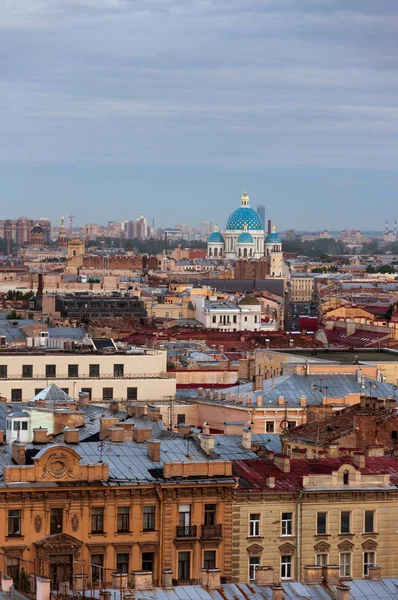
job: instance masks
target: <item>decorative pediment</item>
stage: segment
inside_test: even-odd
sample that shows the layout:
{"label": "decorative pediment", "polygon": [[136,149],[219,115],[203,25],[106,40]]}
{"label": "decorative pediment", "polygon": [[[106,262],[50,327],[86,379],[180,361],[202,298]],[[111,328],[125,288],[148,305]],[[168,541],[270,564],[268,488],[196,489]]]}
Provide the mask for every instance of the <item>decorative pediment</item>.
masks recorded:
{"label": "decorative pediment", "polygon": [[279,547],[279,549],[280,553],[284,555],[290,555],[294,554],[295,550],[295,546],[287,542],[283,544]]}
{"label": "decorative pediment", "polygon": [[68,534],[64,533],[48,535],[35,543],[36,546],[46,548],[55,548],[60,546],[77,547],[82,547],[82,541]]}
{"label": "decorative pediment", "polygon": [[371,539],[367,539],[369,540],[365,540],[362,544],[362,548],[366,551],[375,551],[377,548],[378,543]]}
{"label": "decorative pediment", "polygon": [[260,555],[263,552],[264,548],[260,545],[256,543],[253,544],[247,548],[247,551],[250,556]]}
{"label": "decorative pediment", "polygon": [[339,550],[343,552],[351,552],[354,546],[354,544],[347,540],[343,540],[338,546]]}
{"label": "decorative pediment", "polygon": [[325,541],[321,541],[314,546],[314,550],[318,553],[326,553],[328,552],[330,548],[330,544],[326,543]]}

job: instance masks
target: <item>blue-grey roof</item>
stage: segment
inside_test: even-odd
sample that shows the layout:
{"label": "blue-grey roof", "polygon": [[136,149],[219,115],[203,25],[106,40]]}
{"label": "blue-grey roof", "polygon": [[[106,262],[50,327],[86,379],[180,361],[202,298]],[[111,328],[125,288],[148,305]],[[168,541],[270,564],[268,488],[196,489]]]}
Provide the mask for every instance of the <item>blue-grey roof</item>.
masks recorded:
{"label": "blue-grey roof", "polygon": [[208,237],[207,242],[210,243],[224,243],[224,239],[222,235],[219,231],[213,231]]}
{"label": "blue-grey roof", "polygon": [[[355,373],[334,373],[324,373],[304,375],[299,375],[295,373],[264,380],[262,391],[252,391],[252,382],[224,389],[227,399],[230,392],[236,396],[242,395],[244,406],[248,395],[253,405],[258,396],[262,396],[264,406],[278,406],[278,396],[283,396],[290,407],[300,405],[300,396],[305,396],[308,404],[319,404],[324,396],[328,398],[341,398],[348,394],[371,393],[372,397],[385,398],[389,396],[396,397],[396,391],[392,384],[384,383],[363,376],[358,382]],[[198,391],[186,389],[177,391],[177,397],[196,397]],[[228,400],[223,401],[218,399],[213,402],[223,404],[233,402]]]}
{"label": "blue-grey roof", "polygon": [[48,333],[50,338],[65,338],[78,339],[80,340],[84,338],[86,332],[84,328],[76,327],[48,327]]}

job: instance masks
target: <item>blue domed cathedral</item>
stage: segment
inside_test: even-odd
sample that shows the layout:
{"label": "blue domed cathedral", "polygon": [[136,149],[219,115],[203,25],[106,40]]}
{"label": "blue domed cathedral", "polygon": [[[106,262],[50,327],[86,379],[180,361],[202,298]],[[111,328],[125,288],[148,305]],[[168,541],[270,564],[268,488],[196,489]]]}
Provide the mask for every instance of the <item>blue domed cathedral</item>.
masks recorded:
{"label": "blue domed cathedral", "polygon": [[241,198],[241,205],[228,218],[224,232],[220,232],[217,225],[208,238],[207,243],[207,256],[212,259],[223,260],[262,259],[267,261],[268,265],[269,277],[282,277],[282,241],[274,226],[269,234],[265,234],[260,216],[250,206],[250,198],[245,191]]}

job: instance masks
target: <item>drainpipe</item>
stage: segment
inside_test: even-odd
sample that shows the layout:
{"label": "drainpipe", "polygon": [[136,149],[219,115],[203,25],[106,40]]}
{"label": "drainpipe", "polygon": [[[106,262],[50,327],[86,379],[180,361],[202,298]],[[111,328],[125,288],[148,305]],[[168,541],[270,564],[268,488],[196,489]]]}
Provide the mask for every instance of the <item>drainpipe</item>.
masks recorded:
{"label": "drainpipe", "polygon": [[297,507],[296,530],[297,549],[296,556],[296,575],[297,581],[301,581],[301,520],[302,494],[302,490],[299,490],[297,501]]}
{"label": "drainpipe", "polygon": [[162,581],[163,561],[163,542],[164,544],[163,537],[163,499],[162,494],[160,490],[160,485],[156,485],[156,492],[159,499],[160,506],[159,507],[159,533],[160,537],[159,544],[159,562],[158,573],[159,573],[158,580],[158,584],[161,588],[163,583]]}

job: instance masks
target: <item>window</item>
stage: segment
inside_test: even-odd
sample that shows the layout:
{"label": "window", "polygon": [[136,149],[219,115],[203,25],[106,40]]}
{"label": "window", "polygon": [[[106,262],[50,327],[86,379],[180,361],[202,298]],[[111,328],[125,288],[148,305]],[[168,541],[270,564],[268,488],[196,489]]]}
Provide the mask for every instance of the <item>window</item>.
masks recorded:
{"label": "window", "polygon": [[292,575],[292,556],[288,555],[282,555],[281,558],[281,579],[291,579]]}
{"label": "window", "polygon": [[215,569],[216,567],[216,551],[214,550],[207,550],[209,551],[204,551],[203,562],[203,568],[206,569]]}
{"label": "window", "polygon": [[365,509],[364,522],[364,532],[367,533],[373,533],[375,530],[375,522],[374,515],[375,515],[374,511],[366,510]]}
{"label": "window", "polygon": [[7,378],[7,365],[0,365],[0,378],[4,379]]}
{"label": "window", "polygon": [[292,429],[296,427],[296,421],[288,421],[287,423],[288,429]]}
{"label": "window", "polygon": [[18,557],[6,556],[5,560],[6,562],[6,571],[7,575],[11,577],[15,580],[15,579],[19,578],[20,570],[20,558]]}
{"label": "window", "polygon": [[255,578],[255,572],[257,567],[260,566],[260,557],[256,556],[251,556],[249,559],[249,580],[254,582]]}
{"label": "window", "polygon": [[318,553],[320,554],[316,554],[316,565],[319,566],[326,566],[328,563],[328,554],[326,553]]}
{"label": "window", "polygon": [[214,314],[212,317],[212,323],[216,323],[216,317]]}
{"label": "window", "polygon": [[21,422],[19,421],[13,421],[13,431],[20,431],[21,427]]}
{"label": "window", "polygon": [[143,509],[143,531],[154,531],[155,529],[155,506],[144,506]]}
{"label": "window", "polygon": [[117,512],[117,531],[120,532],[129,532],[130,524],[130,510],[129,506],[125,506],[127,507],[118,507]]}
{"label": "window", "polygon": [[185,424],[185,415],[183,414],[177,414],[177,425],[181,424]]}
{"label": "window", "polygon": [[104,531],[104,507],[94,507],[92,508],[91,519],[91,532],[94,533],[103,533]]}
{"label": "window", "polygon": [[190,580],[190,552],[185,551],[178,553],[178,580]]}
{"label": "window", "polygon": [[11,401],[14,402],[21,402],[22,400],[22,389],[12,389],[11,392]]}
{"label": "window", "polygon": [[349,483],[349,471],[345,470],[347,471],[344,471],[343,476],[343,485],[348,485]]}
{"label": "window", "polygon": [[184,527],[188,527],[190,526],[191,516],[191,505],[180,505],[179,508],[179,526]]}
{"label": "window", "polygon": [[204,525],[210,526],[214,526],[216,523],[216,511],[217,505],[215,504],[205,504],[204,515]]}
{"label": "window", "polygon": [[154,572],[154,553],[152,552],[143,552],[142,555],[142,571]]}
{"label": "window", "polygon": [[237,321],[237,316],[235,315],[233,315],[233,323],[235,323],[236,325]]}
{"label": "window", "polygon": [[35,395],[39,394],[42,390],[43,391],[44,388],[35,388]]}
{"label": "window", "polygon": [[21,430],[23,431],[27,431],[28,429],[28,422],[26,421],[22,421],[21,424]]}
{"label": "window", "polygon": [[245,316],[244,319],[245,322],[247,322],[247,316]]}
{"label": "window", "polygon": [[100,365],[98,364],[90,364],[89,367],[89,377],[93,378],[97,377],[96,378],[100,377]]}
{"label": "window", "polygon": [[63,529],[63,509],[61,508],[51,508],[50,511],[50,535],[60,533],[62,533]]}
{"label": "window", "polygon": [[369,576],[369,567],[376,565],[375,560],[375,552],[364,552],[363,572],[364,576],[365,577]]}
{"label": "window", "polygon": [[340,533],[342,534],[346,534],[350,533],[350,519],[351,513],[348,511],[342,511],[340,517]]}
{"label": "window", "polygon": [[93,582],[98,582],[103,580],[104,576],[103,572],[104,556],[103,554],[92,554],[91,557],[91,574]]}
{"label": "window", "polygon": [[317,515],[317,535],[324,535],[326,534],[327,524],[327,513],[325,512],[318,512]]}
{"label": "window", "polygon": [[8,510],[8,536],[21,536],[21,510]]}
{"label": "window", "polygon": [[275,425],[274,421],[266,421],[266,433],[274,433],[275,431]]}
{"label": "window", "polygon": [[395,440],[397,440],[398,438],[398,432],[397,430],[393,430],[391,433],[391,438]]}
{"label": "window", "polygon": [[46,365],[45,369],[46,377],[47,378],[55,378],[56,376],[56,365]]}
{"label": "window", "polygon": [[255,513],[257,514],[250,514],[249,519],[249,536],[252,537],[256,537],[260,536],[260,514]]}
{"label": "window", "polygon": [[291,536],[292,534],[292,513],[288,512],[284,513],[282,513],[281,534],[283,536]]}
{"label": "window", "polygon": [[129,557],[127,553],[118,553],[116,556],[116,569],[118,573],[126,574],[128,573],[129,561]]}
{"label": "window", "polygon": [[351,577],[351,553],[341,553],[340,556],[340,577],[342,578],[347,577]]}
{"label": "window", "polygon": [[113,388],[103,388],[103,400],[112,400],[113,398]]}
{"label": "window", "polygon": [[127,390],[127,400],[137,400],[137,387],[128,387]]}
{"label": "window", "polygon": [[122,364],[114,364],[114,377],[123,377],[124,375],[124,365]]}
{"label": "window", "polygon": [[68,377],[73,378],[78,377],[79,375],[78,370],[79,372],[78,365],[76,364],[72,364],[68,365]]}
{"label": "window", "polygon": [[33,374],[33,366],[31,365],[23,365],[22,368],[22,377],[25,378],[32,378]]}

